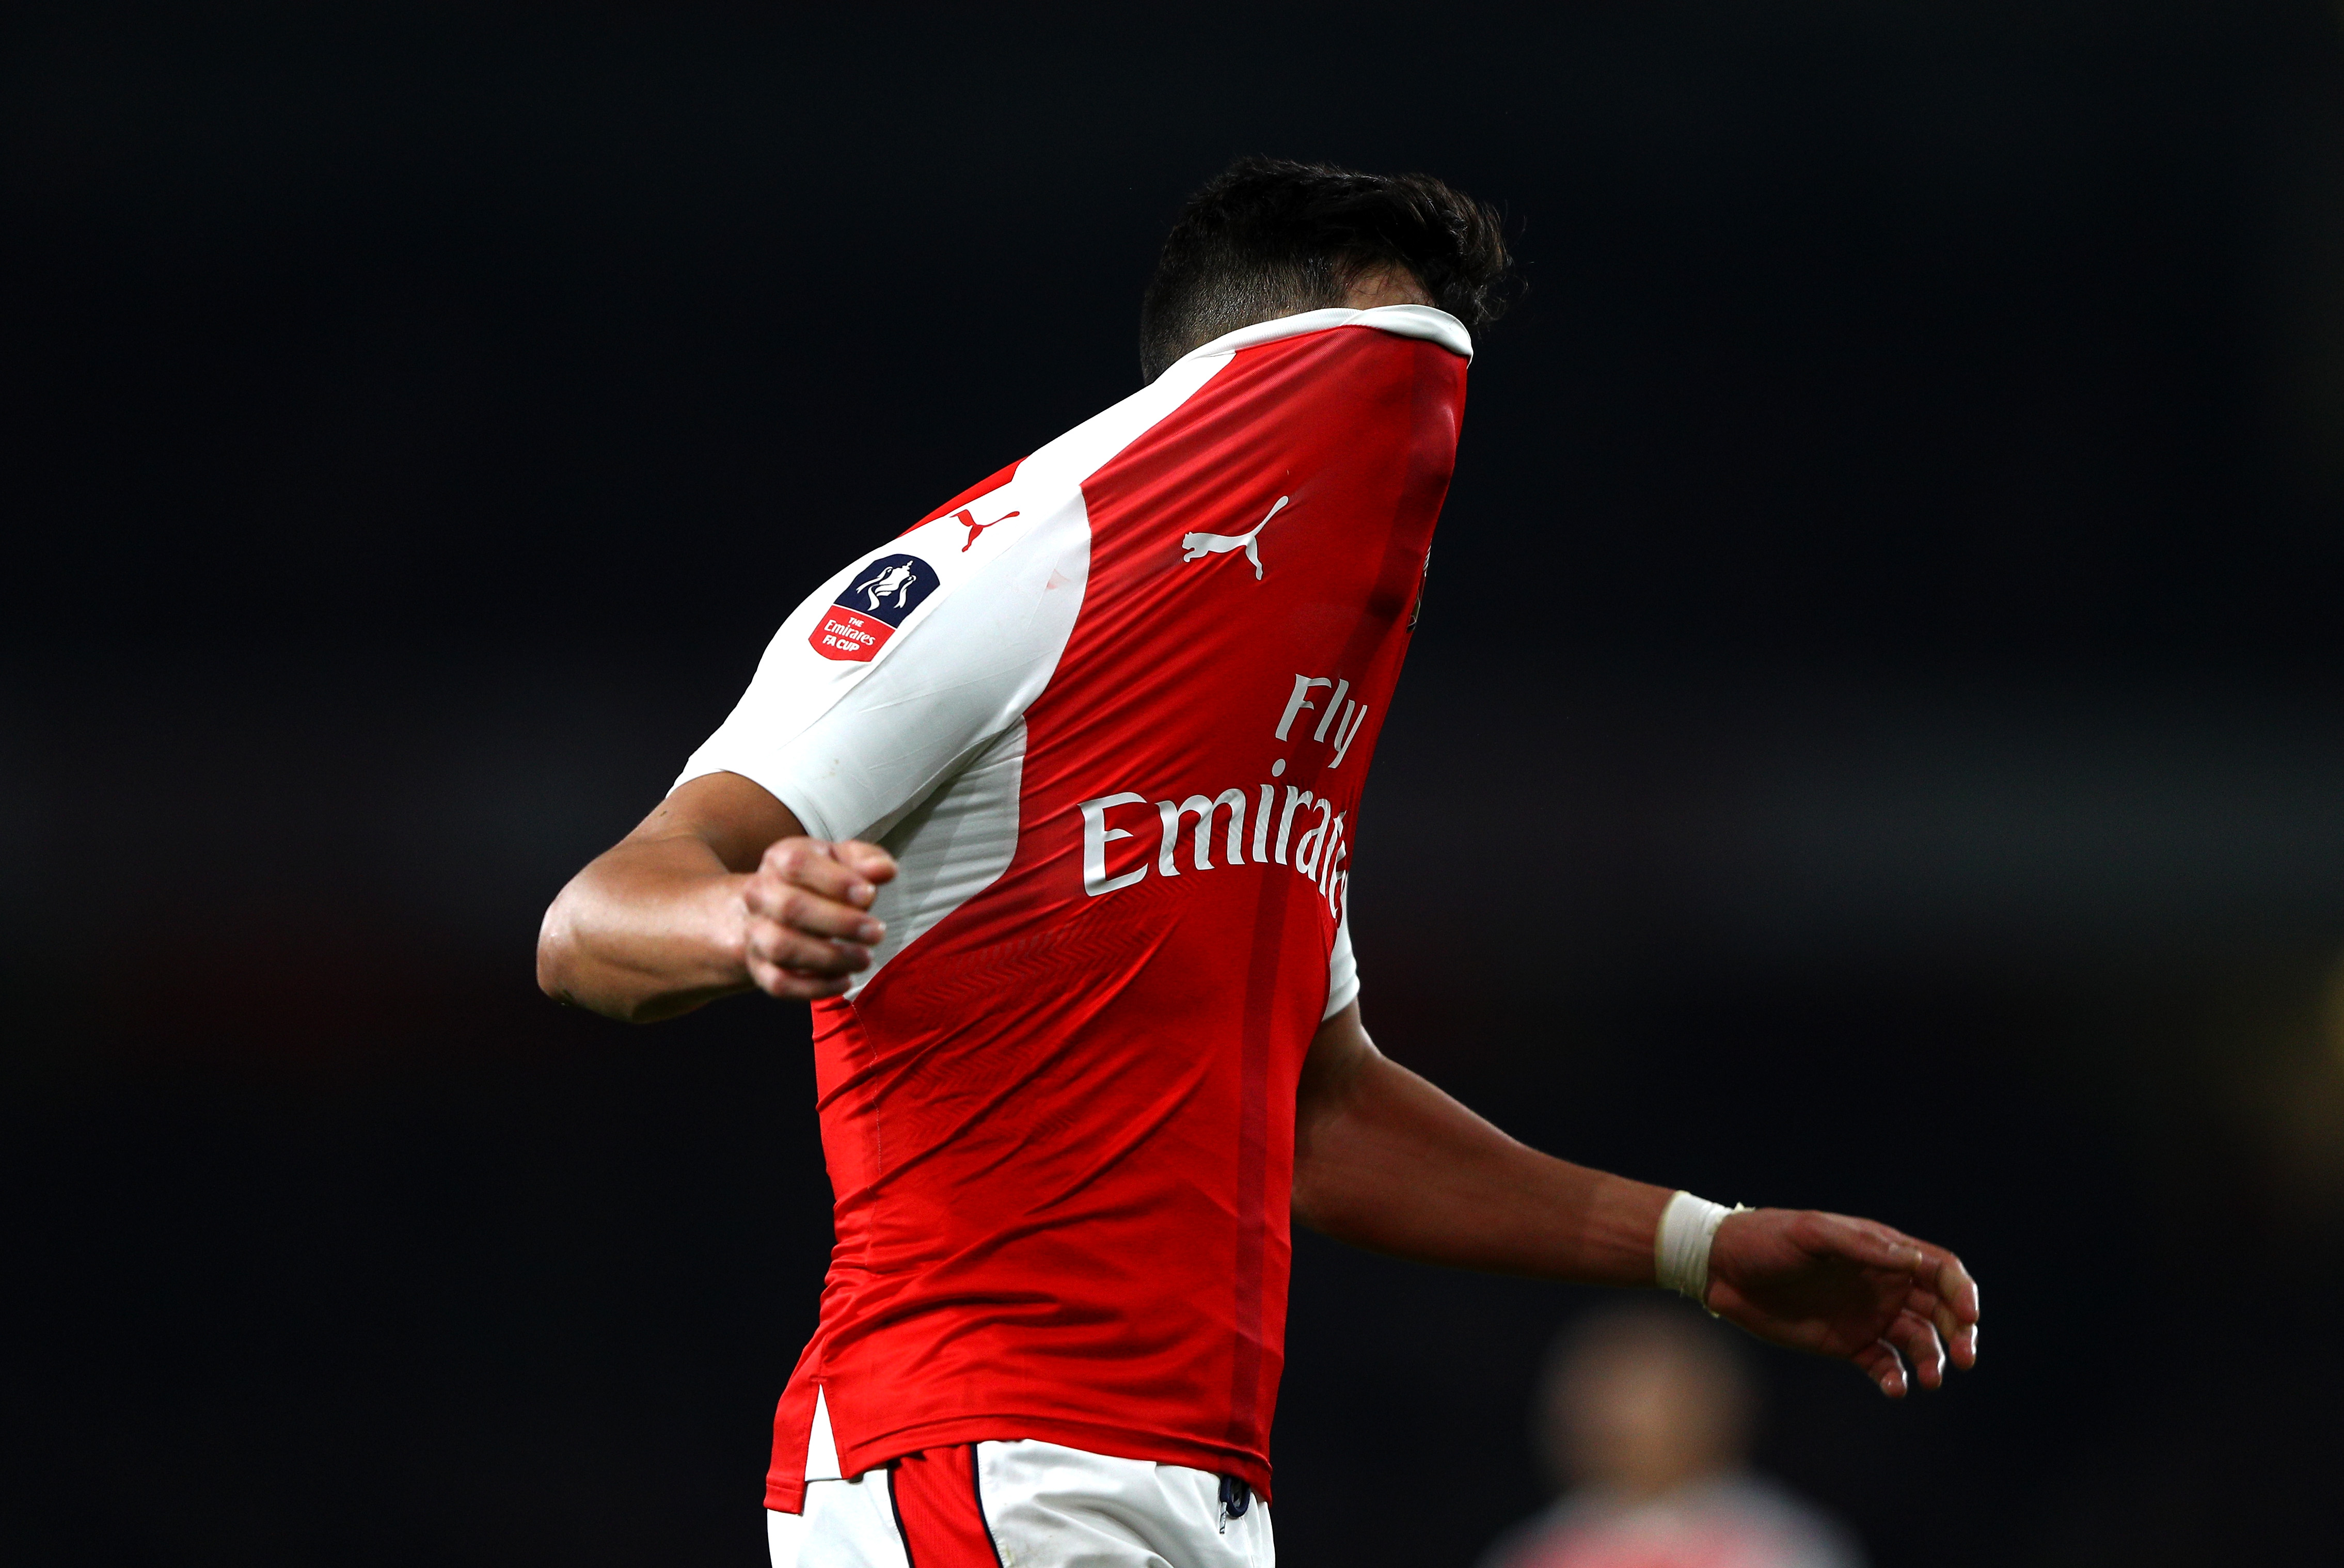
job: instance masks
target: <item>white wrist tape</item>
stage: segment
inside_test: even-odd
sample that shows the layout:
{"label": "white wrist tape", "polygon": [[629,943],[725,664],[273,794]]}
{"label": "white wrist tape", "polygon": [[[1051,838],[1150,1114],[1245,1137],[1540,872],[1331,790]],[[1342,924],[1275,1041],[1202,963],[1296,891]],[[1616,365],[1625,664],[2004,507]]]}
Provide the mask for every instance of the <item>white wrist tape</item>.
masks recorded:
{"label": "white wrist tape", "polygon": [[1724,1219],[1736,1209],[1702,1199],[1682,1189],[1673,1194],[1663,1211],[1655,1237],[1656,1282],[1661,1288],[1673,1290],[1704,1306],[1709,1276],[1709,1259],[1714,1235]]}

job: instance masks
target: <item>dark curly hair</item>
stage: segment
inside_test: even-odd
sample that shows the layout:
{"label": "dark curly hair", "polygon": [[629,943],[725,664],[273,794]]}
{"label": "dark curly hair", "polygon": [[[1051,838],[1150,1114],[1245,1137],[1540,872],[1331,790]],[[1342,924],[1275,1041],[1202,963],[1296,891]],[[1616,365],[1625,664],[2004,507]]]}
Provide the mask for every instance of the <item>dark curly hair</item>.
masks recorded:
{"label": "dark curly hair", "polygon": [[1427,174],[1377,176],[1333,167],[1254,156],[1240,157],[1188,199],[1165,242],[1141,309],[1140,348],[1144,380],[1151,380],[1188,350],[1246,324],[1341,303],[1350,283],[1368,271],[1396,263],[1411,271],[1440,307],[1477,330],[1500,316],[1510,299],[1512,262],[1495,211]]}

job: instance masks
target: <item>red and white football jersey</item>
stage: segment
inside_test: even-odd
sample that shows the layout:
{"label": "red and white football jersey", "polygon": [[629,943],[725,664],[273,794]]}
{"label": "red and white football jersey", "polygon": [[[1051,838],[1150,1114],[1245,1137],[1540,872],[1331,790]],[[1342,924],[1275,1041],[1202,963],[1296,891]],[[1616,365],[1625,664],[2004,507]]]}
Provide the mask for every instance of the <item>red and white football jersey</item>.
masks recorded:
{"label": "red and white football jersey", "polygon": [[1471,343],[1460,323],[1437,309],[1318,310],[1232,332],[837,574],[783,623],[741,703],[682,776],[729,770],[763,784],[817,837],[881,842],[902,866],[875,905],[889,935],[849,995],[814,1007],[820,1112],[837,1229],[819,1328],[779,1403],[768,1507],[799,1510],[818,1401],[844,1476],[926,1448],[1018,1437],[1236,1475],[1268,1493],[1268,1433],[1283,1357],[1296,1083],[1316,1027],[1357,994],[1343,916],[1360,790],[1399,668],[1455,450]]}

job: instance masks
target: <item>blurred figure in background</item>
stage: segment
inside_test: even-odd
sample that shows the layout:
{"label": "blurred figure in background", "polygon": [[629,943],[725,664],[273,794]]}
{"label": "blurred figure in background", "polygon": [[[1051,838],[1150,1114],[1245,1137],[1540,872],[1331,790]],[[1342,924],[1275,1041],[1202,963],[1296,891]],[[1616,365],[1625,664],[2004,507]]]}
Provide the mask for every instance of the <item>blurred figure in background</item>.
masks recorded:
{"label": "blurred figure in background", "polygon": [[1863,1554],[1851,1535],[1836,1522],[1746,1470],[1753,1394],[1726,1330],[1681,1310],[1657,1304],[1601,1312],[1580,1320],[1558,1337],[1541,1385],[1537,1432],[1550,1475],[1564,1492],[1558,1503],[1500,1540],[1484,1560],[1483,1568],[1861,1568]]}

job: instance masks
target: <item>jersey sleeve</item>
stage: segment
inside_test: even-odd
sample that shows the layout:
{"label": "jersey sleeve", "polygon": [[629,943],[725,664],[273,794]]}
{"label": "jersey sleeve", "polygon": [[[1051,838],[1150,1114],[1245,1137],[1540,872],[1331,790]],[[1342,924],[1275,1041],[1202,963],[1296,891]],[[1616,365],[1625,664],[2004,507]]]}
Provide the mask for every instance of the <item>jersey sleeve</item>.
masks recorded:
{"label": "jersey sleeve", "polygon": [[1087,574],[1088,531],[1078,487],[1053,487],[1055,494],[1021,493],[1015,478],[956,512],[922,524],[835,574],[783,622],[738,705],[691,758],[676,784],[721,771],[743,774],[775,794],[813,836],[876,838],[950,776],[957,766],[1015,723],[1049,681],[1078,613]]}
{"label": "jersey sleeve", "polygon": [[1360,989],[1359,978],[1348,928],[1348,898],[1345,914],[1339,925],[1333,947],[1330,953],[1328,999],[1322,1014],[1322,1023],[1358,999]]}

